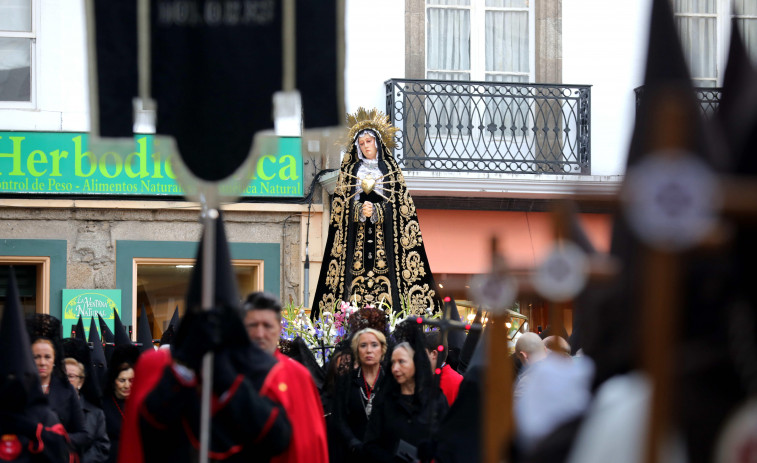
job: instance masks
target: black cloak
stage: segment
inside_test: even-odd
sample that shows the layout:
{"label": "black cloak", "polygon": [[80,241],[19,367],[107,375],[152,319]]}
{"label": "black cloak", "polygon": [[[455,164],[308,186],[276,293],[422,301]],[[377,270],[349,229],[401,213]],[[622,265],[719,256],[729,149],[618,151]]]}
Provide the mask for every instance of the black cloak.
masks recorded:
{"label": "black cloak", "polygon": [[[386,117],[376,111],[367,112],[361,108],[351,122],[355,121],[349,133],[349,147],[341,164],[338,182],[332,201],[329,228],[320,275],[311,313],[311,318],[316,319],[323,310],[332,312],[339,301],[355,302],[359,306],[370,304],[376,306],[387,304],[397,311],[407,308],[411,314],[423,314],[426,309],[441,310],[442,302],[435,285],[426,254],[414,203],[408,191],[402,172],[386,144],[393,145],[392,135],[396,130],[389,125]],[[357,177],[360,166],[367,161],[359,153],[355,141],[367,131],[376,139],[378,167],[381,176],[375,180],[375,188],[368,187]],[[374,205],[374,218],[360,219],[362,204],[370,200]]]}

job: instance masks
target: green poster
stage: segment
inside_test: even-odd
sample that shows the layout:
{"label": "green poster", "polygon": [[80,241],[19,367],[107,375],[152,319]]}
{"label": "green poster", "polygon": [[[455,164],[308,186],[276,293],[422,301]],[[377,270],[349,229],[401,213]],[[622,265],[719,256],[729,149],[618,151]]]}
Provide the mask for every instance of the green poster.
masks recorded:
{"label": "green poster", "polygon": [[99,328],[97,313],[103,318],[110,330],[114,332],[114,310],[118,310],[119,316],[121,312],[121,289],[63,289],[62,302],[63,306],[62,315],[63,337],[70,337],[72,328],[77,322],[81,314],[85,330],[85,335],[89,340],[90,320],[94,317],[96,326]]}
{"label": "green poster", "polygon": [[[161,141],[151,135],[134,135],[134,146],[120,150],[115,148],[99,152],[89,146],[88,134],[60,132],[0,132],[0,193],[59,195],[131,196],[183,196],[184,192],[177,182],[172,165],[172,157],[161,152]],[[273,137],[261,145],[261,152],[248,183],[244,185],[229,185],[234,192],[242,191],[242,197],[303,197],[303,163],[300,137]]]}

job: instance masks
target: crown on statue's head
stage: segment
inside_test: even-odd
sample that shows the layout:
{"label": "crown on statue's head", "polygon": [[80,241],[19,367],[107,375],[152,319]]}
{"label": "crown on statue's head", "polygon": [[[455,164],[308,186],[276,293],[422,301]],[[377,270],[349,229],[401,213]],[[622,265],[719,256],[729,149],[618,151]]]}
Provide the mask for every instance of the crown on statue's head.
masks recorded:
{"label": "crown on statue's head", "polygon": [[345,150],[349,152],[355,142],[355,138],[364,130],[371,130],[377,134],[382,144],[389,150],[393,150],[396,145],[395,139],[395,135],[398,129],[389,123],[389,117],[375,108],[368,110],[361,106],[354,114],[348,114],[346,118],[347,124],[350,128],[345,143]]}

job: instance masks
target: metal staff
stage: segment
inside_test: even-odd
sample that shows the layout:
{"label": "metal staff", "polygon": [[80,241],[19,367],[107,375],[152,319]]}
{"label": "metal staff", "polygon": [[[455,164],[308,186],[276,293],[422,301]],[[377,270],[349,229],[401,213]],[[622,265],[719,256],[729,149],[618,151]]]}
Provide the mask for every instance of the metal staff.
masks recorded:
{"label": "metal staff", "polygon": [[[203,207],[202,220],[204,225],[203,258],[204,264],[202,271],[202,310],[210,310],[214,304],[215,294],[215,256],[216,238],[215,233],[218,216],[218,210],[214,208],[209,208],[206,201],[203,201]],[[207,463],[209,452],[210,428],[210,409],[212,386],[213,362],[213,355],[211,351],[203,356],[202,369],[201,408],[200,431],[200,462]]]}

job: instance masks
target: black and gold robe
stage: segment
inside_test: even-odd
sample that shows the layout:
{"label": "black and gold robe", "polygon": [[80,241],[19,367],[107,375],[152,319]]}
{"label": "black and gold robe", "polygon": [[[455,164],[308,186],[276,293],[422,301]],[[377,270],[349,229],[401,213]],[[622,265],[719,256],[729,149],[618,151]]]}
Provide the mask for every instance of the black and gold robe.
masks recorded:
{"label": "black and gold robe", "polygon": [[[425,309],[441,310],[442,303],[429,266],[414,204],[407,189],[403,175],[396,162],[384,145],[377,138],[379,167],[384,176],[377,183],[381,182],[384,198],[375,191],[354,195],[359,182],[357,174],[361,161],[354,146],[344,157],[332,203],[328,235],[321,270],[311,313],[313,320],[324,310],[332,312],[339,301],[356,302],[359,308],[368,303],[377,306],[387,304],[397,311],[407,308],[414,314],[424,313]],[[359,220],[364,201],[374,202],[375,224],[369,217],[364,221]]]}

